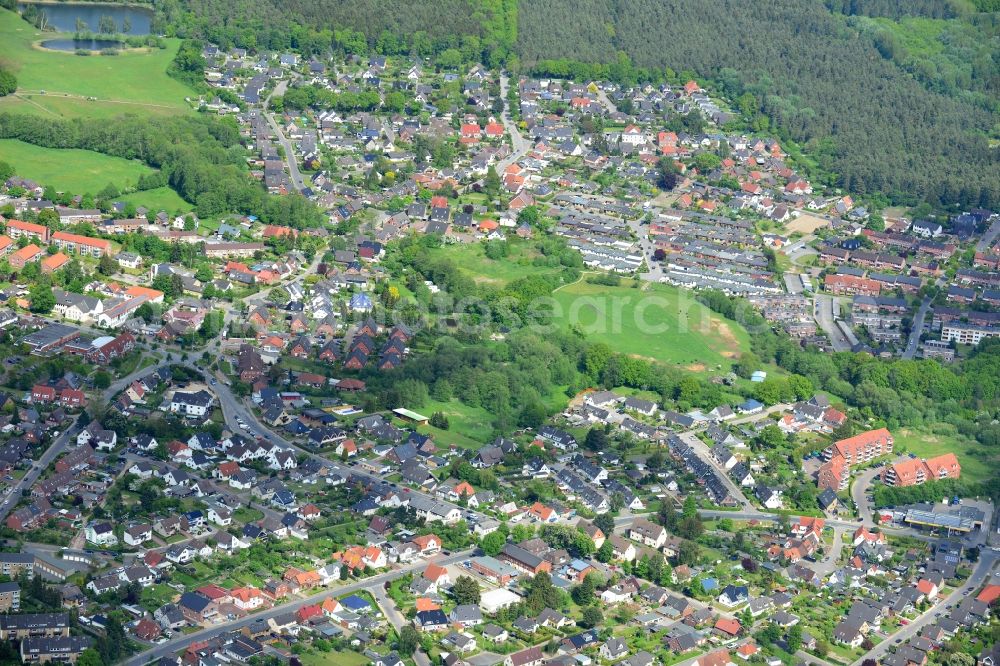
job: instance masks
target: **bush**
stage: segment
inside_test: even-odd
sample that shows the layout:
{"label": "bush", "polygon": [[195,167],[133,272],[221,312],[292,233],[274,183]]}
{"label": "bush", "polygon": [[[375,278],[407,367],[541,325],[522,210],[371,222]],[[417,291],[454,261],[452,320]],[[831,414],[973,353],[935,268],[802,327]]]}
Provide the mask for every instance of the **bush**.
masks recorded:
{"label": "bush", "polygon": [[0,68],[0,97],[14,93],[17,87],[17,80],[14,74],[6,69]]}

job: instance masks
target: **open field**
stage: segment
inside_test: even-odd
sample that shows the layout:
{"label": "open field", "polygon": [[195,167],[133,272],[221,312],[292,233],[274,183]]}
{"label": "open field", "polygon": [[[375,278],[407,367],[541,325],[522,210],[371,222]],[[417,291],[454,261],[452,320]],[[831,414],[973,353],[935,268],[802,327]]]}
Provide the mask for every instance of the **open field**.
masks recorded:
{"label": "open field", "polygon": [[963,436],[955,431],[953,427],[947,424],[936,424],[930,429],[902,428],[893,432],[896,451],[905,446],[906,451],[922,458],[927,458],[950,452],[955,453],[962,468],[961,478],[974,482],[986,480],[992,476],[997,465],[1000,461],[1000,456],[974,441]]}
{"label": "open field", "polygon": [[41,39],[56,37],[57,33],[42,33],[10,10],[0,10],[0,62],[15,72],[18,79],[18,93],[0,100],[0,111],[9,110],[67,117],[111,117],[128,112],[155,114],[172,114],[188,112],[190,108],[183,98],[195,94],[190,88],[166,75],[166,70],[180,45],[180,40],[167,40],[168,48],[125,52],[115,56],[78,56],[73,53],[41,49],[34,44]]}
{"label": "open field", "polygon": [[509,255],[497,261],[486,257],[484,243],[474,243],[446,246],[437,251],[452,259],[474,281],[502,286],[516,279],[529,275],[541,275],[559,272],[560,267],[536,266],[533,261],[542,256],[532,244],[511,239],[509,243]]}
{"label": "open field", "polygon": [[785,224],[786,229],[790,233],[796,233],[809,234],[815,232],[816,230],[830,225],[830,221],[820,217],[806,213]]}
{"label": "open field", "polygon": [[[617,351],[670,364],[678,364],[693,372],[706,372],[721,364],[727,370],[732,360],[749,347],[749,337],[739,325],[725,320],[696,301],[690,292],[665,284],[642,283],[636,288],[628,278],[623,278],[621,286],[613,287],[588,283],[584,277],[580,281],[560,287],[553,294],[556,322],[565,329],[578,328],[590,339],[607,343]],[[446,246],[436,251],[449,256],[472,281],[502,286],[524,276],[557,273],[561,268],[534,264],[540,255],[532,243],[511,241],[509,255],[499,260],[487,259],[482,243]]]}
{"label": "open field", "polygon": [[164,210],[171,214],[187,212],[192,209],[192,205],[183,199],[172,189],[168,187],[160,187],[155,189],[137,192],[122,196],[120,200],[133,203],[137,206],[143,206],[155,212]]}
{"label": "open field", "polygon": [[644,284],[642,289],[629,286],[610,287],[582,281],[562,287],[552,295],[560,308],[556,319],[567,328],[578,327],[589,339],[606,343],[616,351],[669,364],[680,365],[693,372],[705,372],[720,364],[727,370],[731,361],[749,347],[748,334],[735,323],[726,321],[695,300],[690,293],[668,285]]}
{"label": "open field", "polygon": [[492,417],[486,409],[467,406],[456,399],[445,402],[430,400],[416,411],[428,417],[437,412],[441,412],[449,419],[449,430],[443,430],[429,426],[419,426],[420,433],[433,435],[435,441],[441,444],[474,450],[479,448],[483,443],[488,442],[492,434]]}
{"label": "open field", "polygon": [[108,156],[87,150],[45,148],[11,139],[0,139],[0,158],[12,165],[19,176],[31,179],[45,186],[51,186],[59,190],[82,194],[86,193],[95,194],[111,182],[120,188],[129,185],[134,185],[141,175],[153,173],[153,169],[137,161]]}

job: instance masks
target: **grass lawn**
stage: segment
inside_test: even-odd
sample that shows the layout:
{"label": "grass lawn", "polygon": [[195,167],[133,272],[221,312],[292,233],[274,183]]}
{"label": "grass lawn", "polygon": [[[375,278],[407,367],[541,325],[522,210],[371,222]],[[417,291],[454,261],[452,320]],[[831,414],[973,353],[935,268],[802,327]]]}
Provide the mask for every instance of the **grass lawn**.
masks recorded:
{"label": "grass lawn", "polygon": [[532,244],[514,239],[509,239],[509,255],[499,260],[488,259],[485,254],[485,244],[481,243],[460,244],[445,246],[435,251],[451,258],[459,268],[468,274],[470,278],[479,283],[490,283],[502,286],[516,279],[530,275],[541,275],[559,272],[560,267],[534,266],[534,259],[542,257]]}
{"label": "grass lawn", "polygon": [[111,182],[119,187],[134,185],[141,175],[154,173],[153,169],[137,161],[108,156],[85,150],[45,148],[11,139],[0,139],[0,155],[15,168],[17,175],[33,180],[45,186],[50,185],[60,191],[95,194]]}
{"label": "grass lawn", "polygon": [[58,33],[42,33],[11,11],[3,9],[0,13],[0,57],[5,65],[14,71],[18,79],[18,93],[0,100],[0,110],[14,110],[54,116],[110,118],[129,111],[156,114],[172,114],[190,112],[190,107],[183,98],[196,94],[189,87],[167,76],[166,71],[180,44],[180,39],[168,39],[168,48],[125,52],[115,56],[78,56],[71,52],[62,52],[43,49],[34,44],[40,40],[56,37]]}
{"label": "grass lawn", "polygon": [[350,651],[333,651],[325,653],[317,651],[299,655],[297,655],[303,666],[364,666],[372,661],[360,653]]}
{"label": "grass lawn", "polygon": [[164,210],[171,214],[188,212],[192,209],[192,205],[183,199],[171,188],[165,186],[149,190],[136,192],[120,197],[120,200],[133,203],[137,206],[143,206],[155,212]]}
{"label": "grass lawn", "polygon": [[606,343],[616,351],[669,364],[680,365],[693,372],[705,372],[720,364],[727,371],[732,360],[749,347],[749,336],[739,325],[728,321],[694,300],[690,293],[668,285],[645,283],[641,289],[628,286],[611,287],[579,281],[557,290],[553,295],[560,308],[556,319],[567,328],[578,327],[589,339]]}
{"label": "grass lawn", "polygon": [[447,402],[442,402],[430,400],[417,411],[429,417],[436,412],[443,412],[449,421],[449,430],[443,430],[429,426],[419,426],[419,432],[433,435],[435,441],[445,445],[454,445],[461,448],[477,449],[484,443],[489,441],[492,435],[492,418],[486,409],[470,407],[454,399]]}
{"label": "grass lawn", "polygon": [[1000,459],[997,453],[958,433],[953,426],[946,424],[936,424],[928,428],[903,428],[893,432],[896,452],[904,446],[907,452],[913,453],[922,458],[927,458],[951,452],[957,456],[961,465],[961,478],[976,482],[983,481],[991,477]]}

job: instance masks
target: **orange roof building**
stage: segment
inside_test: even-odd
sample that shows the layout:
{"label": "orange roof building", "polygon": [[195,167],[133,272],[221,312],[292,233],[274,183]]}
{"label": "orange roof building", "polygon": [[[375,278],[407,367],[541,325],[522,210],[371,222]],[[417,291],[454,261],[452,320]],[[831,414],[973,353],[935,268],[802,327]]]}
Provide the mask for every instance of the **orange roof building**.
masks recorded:
{"label": "orange roof building", "polygon": [[40,247],[34,244],[30,244],[13,253],[10,257],[9,262],[12,268],[19,270],[24,268],[27,264],[40,259],[44,252]]}
{"label": "orange roof building", "polygon": [[988,585],[980,592],[976,598],[979,601],[987,604],[991,604],[999,598],[1000,598],[1000,585],[991,584]]}
{"label": "orange roof building", "polygon": [[415,601],[416,612],[436,610],[440,610],[440,606],[430,599],[425,597],[418,597]]}
{"label": "orange roof building", "polygon": [[58,247],[67,251],[99,257],[111,253],[112,247],[110,241],[85,236],[61,231],[57,231],[52,236],[52,241]]}
{"label": "orange roof building", "polygon": [[959,479],[961,474],[961,466],[954,453],[948,453],[928,459],[908,459],[889,466],[884,470],[882,476],[884,483],[889,486],[904,487],[920,485],[928,481],[936,481],[946,479]]}
{"label": "orange roof building", "polygon": [[58,253],[46,257],[40,261],[40,265],[42,273],[50,274],[62,267],[71,259],[65,254],[61,252],[56,252]]}
{"label": "orange roof building", "polygon": [[859,464],[865,463],[879,456],[892,453],[894,440],[887,428],[874,429],[836,442],[824,452],[825,458],[829,460],[837,456],[842,457],[848,467]]}
{"label": "orange roof building", "polygon": [[164,292],[147,287],[137,286],[130,286],[125,292],[125,294],[133,298],[140,297],[145,297],[148,302],[155,303],[162,303],[164,298]]}
{"label": "orange roof building", "polygon": [[0,256],[8,254],[12,250],[14,243],[12,239],[8,236],[0,236]]}
{"label": "orange roof building", "polygon": [[36,239],[42,242],[48,242],[50,230],[43,225],[27,222],[21,220],[11,219],[6,222],[7,235],[15,239],[24,236]]}

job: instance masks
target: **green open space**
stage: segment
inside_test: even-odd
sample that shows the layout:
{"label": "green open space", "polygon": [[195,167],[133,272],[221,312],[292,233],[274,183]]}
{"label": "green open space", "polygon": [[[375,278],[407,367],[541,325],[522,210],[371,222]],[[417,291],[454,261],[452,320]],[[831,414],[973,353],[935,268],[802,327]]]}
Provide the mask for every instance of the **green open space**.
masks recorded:
{"label": "green open space", "polygon": [[[623,277],[620,286],[594,284],[586,281],[588,273],[578,281],[558,288],[553,294],[557,308],[553,312],[559,325],[580,330],[591,340],[607,343],[616,351],[668,364],[680,365],[693,372],[703,373],[715,370],[719,366],[727,372],[732,361],[749,348],[749,336],[739,324],[727,320],[695,300],[692,292],[669,285],[643,282],[637,283]],[[502,286],[524,276],[552,274],[562,271],[562,267],[543,265],[541,254],[532,243],[510,239],[508,256],[497,259],[487,258],[484,243],[445,246],[435,251],[446,255],[473,281]]]}
{"label": "green open space", "polygon": [[962,435],[951,424],[939,423],[929,428],[903,428],[893,431],[896,451],[904,450],[924,459],[951,452],[957,456],[961,467],[961,479],[977,482],[991,478],[1000,460],[1000,455],[975,441]]}
{"label": "green open space", "polygon": [[339,651],[323,652],[316,651],[297,655],[303,666],[364,666],[372,661],[365,656],[359,653],[351,651]]}
{"label": "green open space", "polygon": [[0,100],[0,111],[11,110],[66,117],[111,117],[127,112],[154,114],[172,114],[189,112],[191,108],[184,100],[195,92],[165,72],[180,46],[180,39],[166,39],[166,49],[141,49],[124,51],[114,56],[93,55],[79,56],[74,53],[43,49],[36,44],[42,40],[58,37],[58,33],[41,32],[12,11],[0,9],[0,61],[18,77],[18,93]]}
{"label": "green open space", "polygon": [[108,156],[95,152],[85,150],[46,148],[12,139],[0,139],[0,159],[12,165],[19,176],[33,180],[45,186],[51,186],[61,191],[95,194],[111,182],[118,187],[133,186],[141,175],[154,173],[153,169],[138,161]]}
{"label": "green open space", "polygon": [[581,281],[561,287],[553,295],[558,306],[557,321],[569,328],[576,328],[592,340],[606,343],[615,351],[669,364],[682,366],[693,372],[708,372],[721,365],[723,370],[728,370],[730,363],[749,347],[749,336],[738,324],[726,320],[695,300],[691,293],[669,285],[645,283],[639,288],[628,286],[605,286]]}
{"label": "green open space", "polygon": [[534,246],[527,243],[510,240],[508,256],[496,260],[488,258],[485,253],[485,244],[481,243],[460,244],[445,246],[437,250],[453,259],[457,266],[477,282],[494,284],[498,286],[502,286],[527,275],[544,275],[560,272],[560,267],[537,266],[534,261],[542,256]]}
{"label": "green open space", "polygon": [[492,417],[486,409],[466,405],[455,399],[446,402],[430,400],[418,410],[422,415],[430,416],[436,412],[442,412],[449,420],[449,430],[444,430],[430,426],[421,426],[417,429],[424,434],[431,434],[438,444],[476,450],[485,442],[489,440],[492,434]]}
{"label": "green open space", "polygon": [[163,210],[171,214],[188,212],[192,209],[192,205],[183,199],[172,188],[166,186],[148,190],[135,192],[122,196],[120,200],[133,203],[137,206],[143,206],[150,210],[157,212]]}

